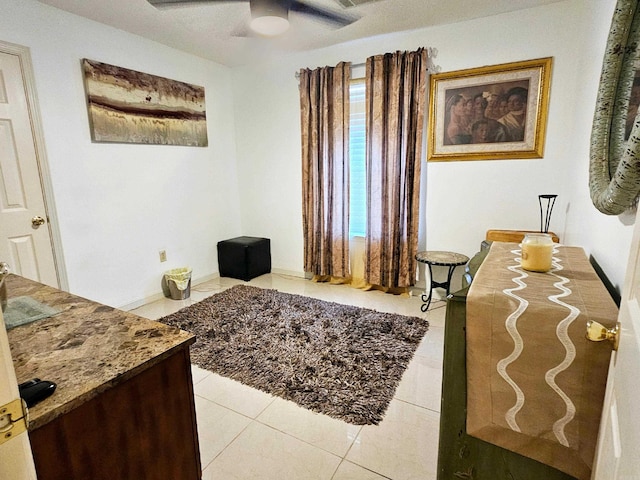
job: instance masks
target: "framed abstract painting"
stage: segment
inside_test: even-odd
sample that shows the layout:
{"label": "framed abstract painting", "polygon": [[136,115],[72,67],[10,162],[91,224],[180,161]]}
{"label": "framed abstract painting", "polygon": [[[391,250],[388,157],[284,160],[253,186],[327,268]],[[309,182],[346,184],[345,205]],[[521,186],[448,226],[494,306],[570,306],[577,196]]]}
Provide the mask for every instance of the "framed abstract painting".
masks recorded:
{"label": "framed abstract painting", "polygon": [[197,146],[203,147],[208,145],[204,87],[194,85],[99,62],[83,59],[82,63],[87,99],[92,141],[100,142]]}

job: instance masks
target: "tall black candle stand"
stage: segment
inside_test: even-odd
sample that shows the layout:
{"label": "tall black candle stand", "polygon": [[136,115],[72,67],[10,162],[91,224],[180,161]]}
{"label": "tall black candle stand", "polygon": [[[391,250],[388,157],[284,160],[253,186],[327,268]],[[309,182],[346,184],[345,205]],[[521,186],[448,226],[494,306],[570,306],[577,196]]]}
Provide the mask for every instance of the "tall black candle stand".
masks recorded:
{"label": "tall black candle stand", "polygon": [[[551,216],[552,212],[557,196],[556,194],[543,194],[538,196],[539,197],[540,215],[541,219],[540,228],[541,233],[548,233]],[[546,201],[546,205],[543,213],[543,201]]]}

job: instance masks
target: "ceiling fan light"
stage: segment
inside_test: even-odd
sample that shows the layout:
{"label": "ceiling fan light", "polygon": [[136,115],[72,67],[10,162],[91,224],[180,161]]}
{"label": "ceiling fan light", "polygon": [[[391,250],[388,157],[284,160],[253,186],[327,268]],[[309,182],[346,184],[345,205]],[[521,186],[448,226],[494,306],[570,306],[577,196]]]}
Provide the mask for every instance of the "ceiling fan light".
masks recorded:
{"label": "ceiling fan light", "polygon": [[278,16],[267,15],[253,18],[250,23],[250,28],[261,35],[270,36],[276,36],[285,32],[289,27],[289,21],[285,18]]}

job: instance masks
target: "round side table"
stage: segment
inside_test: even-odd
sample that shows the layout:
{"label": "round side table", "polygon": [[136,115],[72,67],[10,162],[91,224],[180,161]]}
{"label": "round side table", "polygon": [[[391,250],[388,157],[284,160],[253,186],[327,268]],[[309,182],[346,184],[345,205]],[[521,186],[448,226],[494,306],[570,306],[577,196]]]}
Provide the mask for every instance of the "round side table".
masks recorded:
{"label": "round side table", "polygon": [[[432,299],[433,287],[445,288],[447,296],[449,295],[451,279],[454,271],[456,267],[466,264],[469,260],[467,256],[462,254],[448,251],[423,251],[417,253],[415,257],[418,262],[424,263],[428,266],[430,279],[430,285],[428,295],[425,291],[421,298],[424,303],[421,307],[421,312],[426,312],[430,305]],[[448,273],[446,282],[437,282],[433,280],[432,265],[439,266],[444,266],[448,267]]]}

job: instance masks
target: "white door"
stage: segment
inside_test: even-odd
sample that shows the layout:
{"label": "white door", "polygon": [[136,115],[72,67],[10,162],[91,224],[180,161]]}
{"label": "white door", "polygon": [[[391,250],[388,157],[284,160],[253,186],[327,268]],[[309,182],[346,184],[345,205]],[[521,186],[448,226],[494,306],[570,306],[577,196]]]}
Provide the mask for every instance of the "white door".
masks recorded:
{"label": "white door", "polygon": [[620,340],[618,350],[612,354],[602,419],[600,428],[598,446],[593,476],[593,480],[640,480],[640,317],[640,209],[636,217],[633,237],[622,294],[619,316],[620,328]]}
{"label": "white door", "polygon": [[40,174],[37,150],[32,125],[33,108],[29,101],[22,66],[23,59],[17,54],[3,52],[0,48],[0,257],[10,265],[12,272],[55,287],[59,287],[51,237]]}
{"label": "white door", "polygon": [[[0,445],[0,479],[7,480],[36,480],[36,475],[28,435],[25,431]],[[0,310],[0,407],[14,400],[19,398],[17,382],[8,343],[2,312]],[[7,427],[0,414],[0,430]]]}

